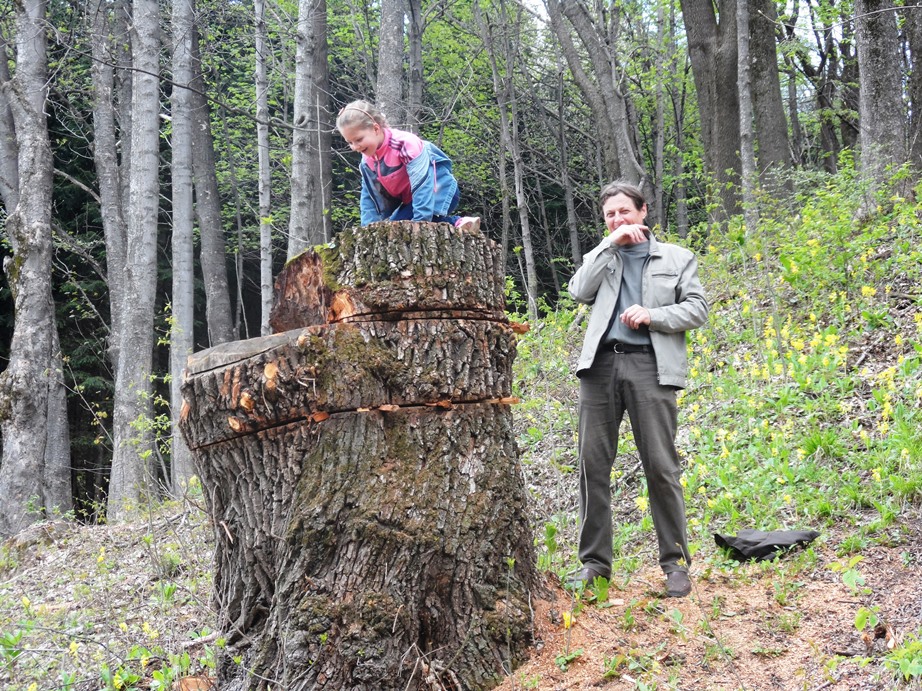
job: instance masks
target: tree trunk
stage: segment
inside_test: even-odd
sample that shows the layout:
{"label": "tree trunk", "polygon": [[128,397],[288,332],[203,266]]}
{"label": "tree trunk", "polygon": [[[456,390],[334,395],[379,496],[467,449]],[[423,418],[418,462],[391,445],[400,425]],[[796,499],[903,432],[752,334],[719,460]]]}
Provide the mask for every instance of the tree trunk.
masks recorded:
{"label": "tree trunk", "polygon": [[200,54],[200,35],[194,21],[191,25],[191,36],[190,47],[192,58],[191,90],[189,96],[194,126],[192,136],[195,207],[199,223],[201,268],[206,300],[206,321],[210,346],[232,340],[235,336],[227,271],[227,253],[220,197],[216,173],[217,168],[210,110],[206,96],[207,91]]}
{"label": "tree trunk", "polygon": [[908,88],[908,92],[910,107],[909,136],[911,160],[918,176],[922,171],[922,16],[917,9],[904,13],[905,30],[911,61]]}
{"label": "tree trunk", "polygon": [[717,184],[724,214],[733,215],[739,212],[739,197],[737,191],[741,169],[738,153],[740,149],[739,108],[737,89],[736,18],[736,0],[718,0],[720,22],[712,0],[682,0],[681,4],[688,38],[688,48],[699,104],[702,136],[706,169]]}
{"label": "tree trunk", "polygon": [[408,77],[407,108],[407,128],[411,131],[418,134],[423,104],[424,77],[423,52],[422,42],[425,25],[421,0],[407,0],[408,16],[408,56],[409,60]]}
{"label": "tree trunk", "polygon": [[330,179],[324,175],[329,162],[328,155],[330,134],[325,126],[328,99],[326,55],[326,0],[299,0],[299,15],[297,27],[297,37],[291,173],[291,201],[289,225],[288,258],[292,258],[307,248],[325,242],[329,235],[328,201],[330,192],[324,181]]}
{"label": "tree trunk", "polygon": [[260,278],[260,335],[268,335],[270,331],[269,321],[273,297],[272,290],[273,266],[271,209],[271,173],[269,151],[269,118],[268,95],[269,89],[266,54],[268,44],[265,17],[265,0],[255,0],[255,58],[256,118],[258,161],[259,234]]}
{"label": "tree trunk", "polygon": [[184,485],[194,473],[191,454],[178,428],[182,397],[180,389],[188,356],[193,352],[194,304],[193,181],[193,121],[190,85],[193,77],[193,36],[194,6],[192,0],[173,0],[172,17],[172,36],[173,40],[171,114],[172,133],[171,142],[172,234],[172,276],[170,342],[171,463],[170,467],[172,492],[179,497]]}
{"label": "tree trunk", "polygon": [[[42,518],[54,508],[64,512],[71,509],[68,429],[61,366],[51,282],[53,245],[51,224],[53,159],[44,111],[47,98],[46,6],[44,0],[26,0],[16,6],[16,67],[11,80],[6,64],[3,69],[3,109],[12,115],[11,131],[16,139],[0,142],[5,167],[3,175],[10,183],[3,188],[3,201],[7,209],[6,228],[13,255],[5,259],[4,268],[14,303],[14,325],[8,364],[0,376],[0,427],[3,443],[0,471],[0,535],[9,535]],[[60,502],[56,507],[48,501]]]}
{"label": "tree trunk", "polygon": [[376,102],[392,126],[406,129],[406,102],[404,98],[404,49],[406,0],[380,0],[380,21],[377,80],[375,92]]}
{"label": "tree trunk", "polygon": [[774,0],[749,0],[750,6],[749,10],[748,33],[750,57],[750,88],[754,118],[753,122],[758,149],[758,169],[761,182],[768,187],[781,192],[786,182],[778,177],[791,168],[792,157],[780,83],[776,43],[777,14]]}
{"label": "tree trunk", "polygon": [[758,220],[755,190],[757,183],[753,126],[753,110],[750,71],[749,34],[749,0],[737,0],[737,39],[739,107],[740,119],[740,154],[742,170],[741,182],[743,202],[743,210],[746,232],[755,232]]}
{"label": "tree trunk", "polygon": [[[582,1],[564,2],[557,0],[546,0],[550,22],[574,79],[592,111],[599,131],[598,144],[603,156],[605,177],[609,179],[622,178],[641,187],[647,199],[653,199],[652,182],[644,169],[639,152],[636,147],[628,114],[627,94],[620,86],[621,68],[616,48],[619,23],[617,17],[606,17],[607,9],[595,23],[592,14]],[[562,21],[565,15],[583,46],[593,67],[594,80],[582,66],[583,62],[580,53],[574,44],[568,26]]]}
{"label": "tree trunk", "polygon": [[899,44],[895,13],[891,0],[855,0],[857,52],[861,88],[859,98],[860,138],[860,164],[862,173],[876,184],[884,183],[907,159],[906,130],[906,115],[902,95]]}
{"label": "tree trunk", "polygon": [[[533,321],[537,319],[538,280],[535,265],[533,244],[527,199],[524,184],[524,163],[518,133],[519,123],[517,99],[513,77],[515,63],[518,57],[509,35],[518,37],[520,33],[520,21],[510,27],[504,4],[500,2],[501,24],[495,28],[491,23],[491,18],[482,14],[479,4],[475,4],[475,15],[490,62],[500,118],[500,139],[512,162],[515,197],[522,237],[522,251],[525,257],[525,288],[529,314]],[[498,37],[494,32],[499,31]]]}
{"label": "tree trunk", "polygon": [[[316,300],[287,311],[293,331],[213,348],[191,358],[183,426],[199,467],[217,536],[215,586],[220,626],[228,641],[218,663],[218,684],[224,690],[267,689],[270,682],[289,689],[329,688],[378,690],[491,688],[522,660],[530,637],[529,595],[537,583],[524,484],[518,462],[509,406],[516,341],[502,310],[503,273],[495,245],[478,233],[461,233],[447,224],[407,223],[371,225],[342,235],[336,247],[303,254],[279,275],[279,304]],[[335,305],[364,306],[359,310],[336,311]]]}
{"label": "tree trunk", "polygon": [[133,4],[131,43],[133,56],[131,154],[129,161],[129,194],[125,267],[122,304],[129,307],[122,316],[115,384],[113,419],[114,447],[107,512],[110,521],[122,519],[128,508],[152,489],[152,470],[148,462],[153,440],[147,426],[151,419],[151,382],[157,258],[157,240],[159,203],[159,14],[158,3],[153,0],[136,0]]}

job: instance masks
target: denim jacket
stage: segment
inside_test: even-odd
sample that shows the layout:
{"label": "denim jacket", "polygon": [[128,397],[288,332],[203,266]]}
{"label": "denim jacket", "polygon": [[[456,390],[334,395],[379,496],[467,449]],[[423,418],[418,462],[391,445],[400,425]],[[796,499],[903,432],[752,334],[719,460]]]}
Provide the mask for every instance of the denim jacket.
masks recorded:
{"label": "denim jacket", "polygon": [[[458,183],[452,173],[452,161],[447,155],[431,142],[424,140],[420,155],[410,160],[406,166],[411,185],[414,221],[431,221],[434,216],[445,216],[451,212],[451,205],[458,188]],[[361,222],[363,226],[373,222],[387,220],[401,204],[383,193],[376,175],[363,159],[360,164],[362,183],[360,204]]]}
{"label": "denim jacket", "polygon": [[[708,313],[708,303],[697,273],[697,260],[690,250],[671,244],[657,242],[651,232],[649,254],[643,268],[642,305],[650,312],[649,334],[656,358],[659,384],[680,388],[685,388],[687,373],[687,353],[685,332],[705,324]],[[606,236],[599,245],[584,256],[582,265],[567,285],[570,293],[576,301],[593,306],[577,368],[577,375],[592,366],[598,347],[608,330],[618,301],[622,275],[622,260],[616,246],[611,245],[610,236]]]}

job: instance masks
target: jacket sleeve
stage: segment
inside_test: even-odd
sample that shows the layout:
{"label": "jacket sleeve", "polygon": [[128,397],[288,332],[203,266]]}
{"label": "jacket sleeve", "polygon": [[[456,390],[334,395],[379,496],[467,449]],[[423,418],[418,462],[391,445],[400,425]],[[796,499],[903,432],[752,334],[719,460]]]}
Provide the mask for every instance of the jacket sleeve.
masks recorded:
{"label": "jacket sleeve", "polygon": [[568,292],[578,302],[591,305],[595,302],[596,296],[609,264],[615,253],[615,248],[611,245],[610,236],[606,235],[600,243],[592,250],[584,255],[582,265],[568,282]]}
{"label": "jacket sleeve", "polygon": [[360,167],[362,182],[360,200],[360,217],[361,225],[364,226],[376,221],[384,220],[385,216],[379,212],[379,211],[372,196],[373,192],[369,187],[374,184],[371,173],[367,168],[363,162]]}
{"label": "jacket sleeve", "polygon": [[413,221],[431,221],[434,213],[436,176],[428,142],[425,142],[419,155],[409,160],[406,165],[407,173],[410,181],[413,207]]}
{"label": "jacket sleeve", "polygon": [[648,308],[651,319],[649,329],[666,333],[674,333],[686,331],[702,326],[707,320],[709,307],[703,287],[698,276],[697,259],[689,252],[689,259],[680,270],[675,289],[675,303],[658,307]]}

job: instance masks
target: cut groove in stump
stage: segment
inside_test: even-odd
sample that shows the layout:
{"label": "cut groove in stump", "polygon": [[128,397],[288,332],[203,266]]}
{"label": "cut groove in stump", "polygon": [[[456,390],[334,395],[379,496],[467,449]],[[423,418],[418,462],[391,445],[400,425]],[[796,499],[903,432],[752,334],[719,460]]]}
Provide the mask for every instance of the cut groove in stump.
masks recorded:
{"label": "cut groove in stump", "polygon": [[[191,356],[184,392],[188,404],[181,425],[196,461],[216,530],[215,596],[221,630],[229,641],[218,662],[221,689],[487,689],[499,683],[525,656],[531,632],[529,597],[537,581],[527,502],[509,410],[515,337],[503,313],[500,265],[495,245],[479,234],[463,233],[444,224],[400,223],[358,228],[340,238],[337,251],[308,252],[289,264],[277,282],[283,309],[274,314],[287,332],[219,347]],[[441,278],[450,274],[456,278],[450,288]]]}

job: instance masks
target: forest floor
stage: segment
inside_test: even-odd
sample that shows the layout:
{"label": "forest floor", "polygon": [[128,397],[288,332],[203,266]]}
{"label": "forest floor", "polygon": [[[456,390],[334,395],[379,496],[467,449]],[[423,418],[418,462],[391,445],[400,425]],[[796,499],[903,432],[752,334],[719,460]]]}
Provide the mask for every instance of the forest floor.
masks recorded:
{"label": "forest floor", "polygon": [[[906,688],[882,662],[890,644],[906,643],[906,634],[922,628],[922,589],[917,558],[922,552],[922,534],[911,529],[897,547],[869,546],[850,567],[823,543],[768,563],[739,564],[714,552],[693,564],[694,590],[688,598],[664,599],[662,576],[655,567],[653,553],[643,555],[645,566],[628,576],[615,576],[606,598],[564,589],[554,572],[543,572],[544,590],[533,599],[535,644],[526,660],[499,688],[503,691],[518,689],[877,689]],[[209,688],[218,641],[210,602],[212,531],[200,508],[170,504],[151,514],[146,522],[115,526],[81,526],[61,521],[39,525],[3,545],[0,593],[0,688],[12,690],[180,689],[187,691]],[[881,623],[859,632],[855,616],[864,607],[877,613]],[[832,565],[845,564],[858,578],[850,580]],[[906,518],[917,525],[922,518],[915,509]],[[25,635],[14,643],[17,630]]]}

